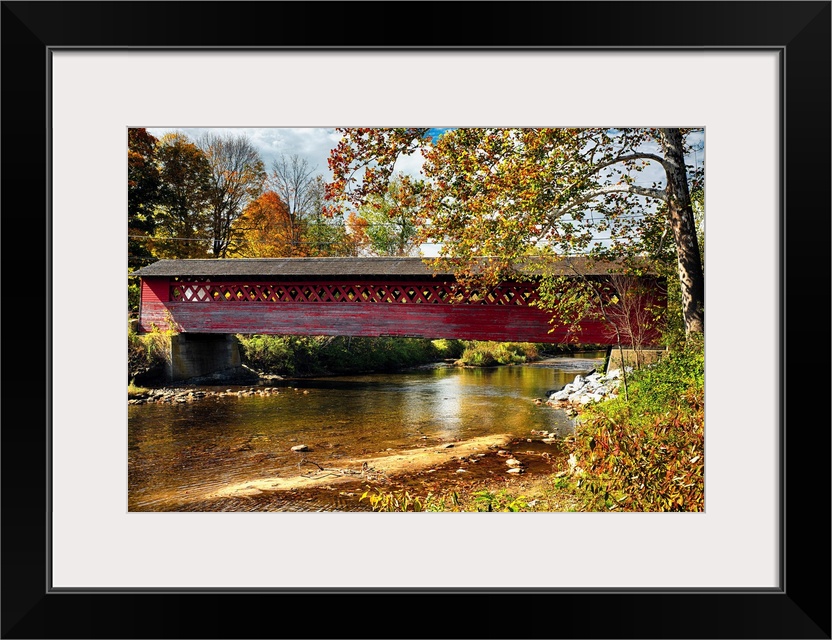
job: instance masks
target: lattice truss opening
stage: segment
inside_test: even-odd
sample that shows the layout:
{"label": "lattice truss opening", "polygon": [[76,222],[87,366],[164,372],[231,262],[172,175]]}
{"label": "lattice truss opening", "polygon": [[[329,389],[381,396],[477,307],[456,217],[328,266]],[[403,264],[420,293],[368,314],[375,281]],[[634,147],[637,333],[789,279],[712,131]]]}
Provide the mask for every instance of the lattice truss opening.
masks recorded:
{"label": "lattice truss opening", "polygon": [[341,283],[335,284],[305,283],[218,282],[189,280],[174,282],[170,288],[170,299],[177,302],[218,303],[252,302],[257,303],[384,303],[407,304],[471,304],[527,306],[539,299],[534,285],[530,283],[514,283],[501,285],[491,288],[479,288],[465,289],[454,283],[375,283],[371,284]]}

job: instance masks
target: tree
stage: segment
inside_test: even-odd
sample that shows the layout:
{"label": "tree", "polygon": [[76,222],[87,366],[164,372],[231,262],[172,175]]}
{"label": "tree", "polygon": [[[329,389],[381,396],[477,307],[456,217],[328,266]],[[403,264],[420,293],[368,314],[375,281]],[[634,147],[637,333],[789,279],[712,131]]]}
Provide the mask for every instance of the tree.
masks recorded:
{"label": "tree", "polygon": [[316,202],[320,200],[320,181],[313,175],[313,171],[307,160],[297,155],[279,157],[273,163],[269,180],[270,186],[286,206],[291,234],[291,241],[296,248],[296,252],[302,252],[303,221],[306,217],[313,213]]}
{"label": "tree", "polygon": [[236,257],[282,257],[355,255],[354,243],[341,219],[330,219],[322,214],[323,191],[321,186],[317,200],[313,201],[312,214],[292,224],[287,206],[274,191],[268,190],[247,205],[242,215],[233,224],[234,249],[228,253]]}
{"label": "tree", "polygon": [[307,256],[353,256],[358,254],[355,238],[350,234],[343,216],[328,216],[325,198],[325,189],[326,183],[322,175],[317,175],[310,186],[310,208],[305,225]]}
{"label": "tree", "polygon": [[281,257],[294,255],[295,247],[292,242],[293,236],[286,205],[274,191],[268,190],[257,198],[248,203],[240,217],[232,223],[233,253],[234,257]]}
{"label": "tree", "polygon": [[[342,139],[332,151],[329,162],[334,178],[326,189],[331,211],[365,204],[370,197],[384,193],[399,157],[419,152],[425,157],[421,177],[403,179],[402,188],[421,199],[421,207],[413,222],[420,228],[420,241],[441,243],[444,262],[455,267],[460,278],[477,278],[496,282],[519,260],[531,252],[555,257],[579,253],[603,259],[611,257],[642,257],[645,252],[659,259],[663,248],[673,245],[682,299],[682,311],[686,333],[704,333],[704,278],[689,190],[690,175],[685,164],[686,139],[694,130],[674,128],[611,129],[605,128],[454,129],[433,140],[424,128],[381,129],[341,128]],[[658,237],[672,236],[672,243],[649,245],[656,229],[664,230]],[[661,179],[645,181],[644,176],[657,167]],[[610,234],[604,241],[597,241],[598,233]]]}
{"label": "tree", "polygon": [[205,155],[210,167],[209,207],[210,213],[210,229],[212,237],[212,252],[214,257],[223,258],[227,256],[233,240],[232,230],[234,221],[239,218],[248,203],[260,196],[264,188],[265,174],[264,166],[257,150],[245,136],[226,135],[207,133],[198,139],[198,145]]}
{"label": "tree", "polygon": [[159,141],[156,154],[160,165],[161,193],[160,205],[156,209],[156,231],[152,245],[155,255],[164,258],[207,258],[207,248],[211,241],[209,209],[211,182],[211,168],[203,152],[183,134],[173,133],[164,135]]}
{"label": "tree", "polygon": [[156,149],[157,139],[142,128],[129,128],[128,133],[128,265],[130,269],[140,268],[152,262],[154,257],[148,247],[146,238],[154,233],[156,223],[154,213],[161,200],[161,179],[156,159]]}
{"label": "tree", "polygon": [[380,195],[371,194],[364,205],[360,207],[356,218],[364,219],[363,231],[367,238],[368,248],[375,255],[402,256],[413,255],[417,248],[416,239],[416,227],[414,221],[418,216],[418,198],[404,189],[402,183],[402,176],[393,177],[386,190]]}

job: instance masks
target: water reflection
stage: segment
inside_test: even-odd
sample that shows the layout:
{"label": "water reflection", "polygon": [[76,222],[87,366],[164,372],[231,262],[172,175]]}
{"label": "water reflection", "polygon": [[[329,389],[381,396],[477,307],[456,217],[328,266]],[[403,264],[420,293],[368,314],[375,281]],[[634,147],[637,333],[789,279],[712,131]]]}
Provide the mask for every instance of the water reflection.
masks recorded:
{"label": "water reflection", "polygon": [[565,436],[574,426],[564,412],[533,403],[597,364],[598,354],[594,359],[560,358],[557,366],[517,366],[480,369],[438,368],[404,373],[309,379],[287,382],[279,395],[207,397],[190,403],[130,405],[128,414],[129,504],[130,510],[164,508],[192,493],[256,478],[298,473],[300,458],[290,447],[301,443],[309,446],[308,458],[324,466],[336,466],[340,458],[411,448],[425,441],[460,439],[503,433],[525,437],[533,430],[553,431]]}

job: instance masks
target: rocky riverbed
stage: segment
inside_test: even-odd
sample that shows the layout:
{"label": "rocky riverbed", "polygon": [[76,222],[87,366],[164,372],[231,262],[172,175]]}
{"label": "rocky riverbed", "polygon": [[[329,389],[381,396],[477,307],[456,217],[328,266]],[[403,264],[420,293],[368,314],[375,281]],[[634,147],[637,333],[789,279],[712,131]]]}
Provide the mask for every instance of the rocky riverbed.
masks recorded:
{"label": "rocky riverbed", "polygon": [[286,386],[269,386],[282,377],[274,376],[270,378],[261,379],[260,385],[228,386],[208,387],[191,384],[175,387],[169,387],[151,388],[133,392],[128,399],[128,404],[169,403],[184,403],[193,402],[206,397],[221,397],[234,396],[238,397],[257,396],[271,396],[283,393],[297,393],[308,394],[309,390],[303,390],[290,384]]}
{"label": "rocky riverbed", "polygon": [[[594,402],[600,402],[606,399],[616,397],[622,383],[623,373],[621,369],[614,369],[605,374],[593,371],[586,375],[577,375],[572,382],[567,384],[561,389],[550,393],[544,403],[550,406],[563,409],[573,414],[581,407]],[[632,372],[632,367],[626,367],[626,373]]]}

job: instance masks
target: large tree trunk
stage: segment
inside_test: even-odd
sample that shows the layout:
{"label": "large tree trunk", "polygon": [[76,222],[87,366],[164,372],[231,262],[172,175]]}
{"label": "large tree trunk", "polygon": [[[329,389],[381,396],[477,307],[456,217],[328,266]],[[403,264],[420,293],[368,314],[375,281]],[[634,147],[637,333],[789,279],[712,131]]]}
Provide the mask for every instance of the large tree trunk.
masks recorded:
{"label": "large tree trunk", "polygon": [[660,129],[662,144],[665,158],[668,164],[666,168],[668,180],[667,189],[669,217],[677,250],[678,268],[682,297],[683,314],[686,334],[695,333],[704,333],[704,278],[698,242],[685,169],[682,136],[680,129],[676,128]]}

